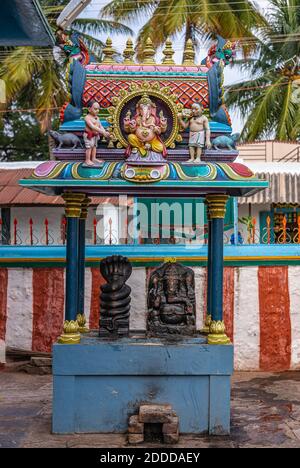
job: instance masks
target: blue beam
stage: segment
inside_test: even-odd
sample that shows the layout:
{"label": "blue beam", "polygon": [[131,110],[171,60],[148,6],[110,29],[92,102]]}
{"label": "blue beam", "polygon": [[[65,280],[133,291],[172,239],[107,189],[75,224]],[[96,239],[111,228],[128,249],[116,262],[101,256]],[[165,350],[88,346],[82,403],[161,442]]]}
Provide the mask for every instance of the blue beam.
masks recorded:
{"label": "blue beam", "polygon": [[[130,259],[141,258],[184,257],[195,258],[208,256],[208,245],[202,245],[139,245],[128,244],[126,245],[97,245],[99,246],[89,245],[86,246],[86,261],[96,260],[108,256],[115,254],[125,255]],[[224,248],[224,257],[228,259],[240,258],[259,259],[270,259],[295,257],[300,259],[300,245],[296,244],[290,245],[263,245],[240,245],[236,246],[226,245]],[[6,260],[23,260],[25,264],[27,261],[42,260],[48,261],[55,260],[65,261],[66,257],[66,246],[6,246],[0,245],[0,263]]]}

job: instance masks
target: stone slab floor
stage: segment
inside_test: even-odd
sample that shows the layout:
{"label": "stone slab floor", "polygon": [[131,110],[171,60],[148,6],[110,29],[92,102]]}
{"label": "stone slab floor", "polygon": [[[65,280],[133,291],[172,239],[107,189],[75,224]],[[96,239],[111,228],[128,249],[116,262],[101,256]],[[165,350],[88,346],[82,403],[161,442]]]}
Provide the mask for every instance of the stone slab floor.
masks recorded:
{"label": "stone slab floor", "polygon": [[[196,448],[208,448],[227,447],[231,448],[246,447],[300,447],[300,372],[288,372],[277,374],[247,373],[236,373],[233,378],[232,405],[232,432],[230,437],[181,436],[179,444],[175,447]],[[52,381],[51,376],[28,375],[21,372],[1,371],[0,376],[0,447],[95,447],[100,448],[127,447],[126,436],[112,434],[106,435],[100,434],[59,436],[51,434],[51,403]],[[144,444],[143,447],[163,447],[158,444]]]}

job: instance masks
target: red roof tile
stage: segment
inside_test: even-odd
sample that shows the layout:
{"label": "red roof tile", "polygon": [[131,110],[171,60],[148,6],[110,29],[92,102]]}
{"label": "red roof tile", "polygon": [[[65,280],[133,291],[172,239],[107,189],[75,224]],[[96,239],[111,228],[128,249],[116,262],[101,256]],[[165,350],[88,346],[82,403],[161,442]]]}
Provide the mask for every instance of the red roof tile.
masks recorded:
{"label": "red roof tile", "polygon": [[[65,201],[59,196],[49,196],[23,187],[19,185],[19,180],[30,177],[33,169],[0,169],[0,206],[13,206],[50,205],[63,206]],[[91,205],[97,205],[107,203],[118,205],[118,197],[92,197]],[[129,204],[131,199],[129,198]]]}

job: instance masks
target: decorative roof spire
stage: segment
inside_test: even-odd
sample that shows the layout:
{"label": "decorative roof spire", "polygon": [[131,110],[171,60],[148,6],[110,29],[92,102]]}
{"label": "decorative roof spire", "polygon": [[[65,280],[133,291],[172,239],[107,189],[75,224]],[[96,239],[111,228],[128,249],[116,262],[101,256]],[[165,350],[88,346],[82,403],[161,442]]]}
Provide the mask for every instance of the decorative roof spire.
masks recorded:
{"label": "decorative roof spire", "polygon": [[174,51],[172,45],[172,41],[168,38],[166,41],[164,50],[163,51],[164,59],[163,57],[162,63],[165,64],[174,65],[175,63],[173,59]]}
{"label": "decorative roof spire", "polygon": [[145,47],[142,54],[142,59],[143,63],[148,64],[152,64],[152,65],[156,64],[155,59],[155,50],[151,38],[148,38],[146,41]]}
{"label": "decorative roof spire", "polygon": [[185,48],[183,54],[183,62],[182,64],[186,66],[191,66],[195,65],[195,52],[193,43],[191,39],[188,39],[186,43]]}
{"label": "decorative roof spire", "polygon": [[132,39],[129,38],[126,43],[126,47],[123,52],[124,62],[126,64],[133,64],[134,62],[133,58],[135,53],[133,46],[133,42]]}
{"label": "decorative roof spire", "polygon": [[103,50],[104,57],[102,63],[108,63],[106,64],[114,63],[113,54],[114,56],[115,52],[112,46],[112,40],[111,38],[107,38],[106,43],[106,45]]}

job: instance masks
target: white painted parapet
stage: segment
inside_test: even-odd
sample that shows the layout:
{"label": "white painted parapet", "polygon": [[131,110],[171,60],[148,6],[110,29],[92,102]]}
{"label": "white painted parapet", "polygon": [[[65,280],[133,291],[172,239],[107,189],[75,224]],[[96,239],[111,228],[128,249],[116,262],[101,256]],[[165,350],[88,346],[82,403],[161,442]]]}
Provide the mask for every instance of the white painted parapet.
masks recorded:
{"label": "white painted parapet", "polygon": [[[300,369],[300,293],[299,286],[300,266],[265,267],[245,266],[243,267],[226,267],[234,269],[234,275],[229,272],[230,282],[226,281],[224,303],[226,303],[226,315],[225,320],[228,330],[233,330],[233,339],[235,347],[235,368],[239,370],[277,370]],[[63,321],[64,287],[64,270],[60,268],[1,268],[2,286],[1,292],[5,296],[0,303],[0,363],[5,361],[4,346],[29,350],[50,351],[52,343],[60,333]],[[153,268],[135,267],[128,283],[132,289],[130,324],[131,330],[145,330],[147,315],[147,279]],[[86,268],[85,313],[89,324],[96,328],[99,320],[99,296],[101,279],[98,268]],[[196,313],[197,330],[202,328],[206,311],[206,269],[202,267],[195,267]]]}

